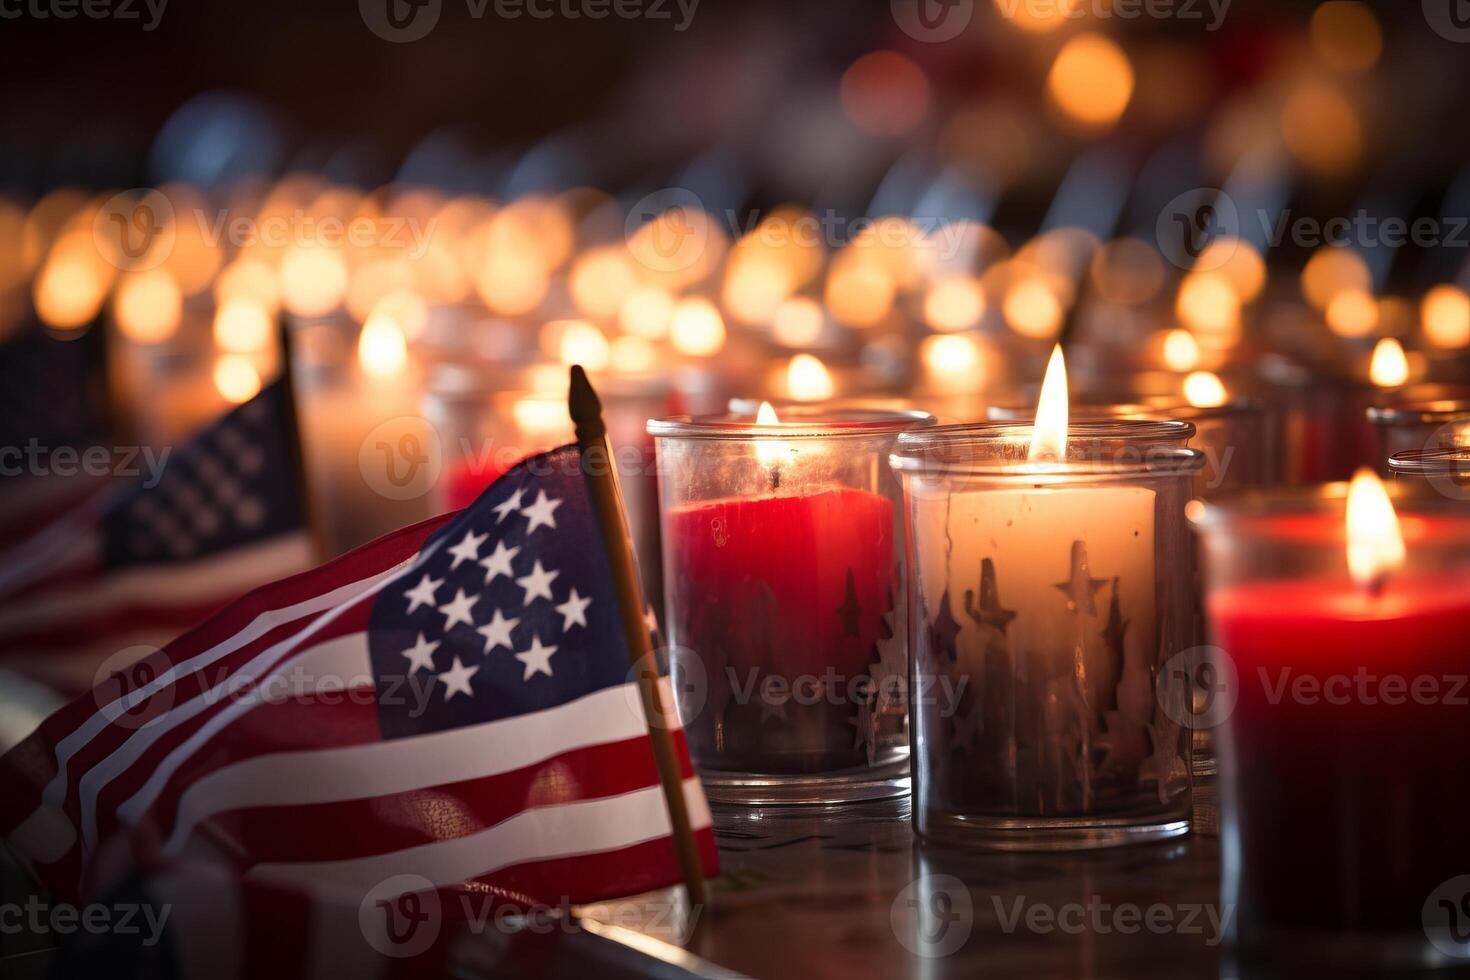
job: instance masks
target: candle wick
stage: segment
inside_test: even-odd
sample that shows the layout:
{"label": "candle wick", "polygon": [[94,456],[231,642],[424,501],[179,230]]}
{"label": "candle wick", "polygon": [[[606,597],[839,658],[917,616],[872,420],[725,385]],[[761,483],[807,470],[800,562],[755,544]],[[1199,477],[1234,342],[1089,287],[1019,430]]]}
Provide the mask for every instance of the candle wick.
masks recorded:
{"label": "candle wick", "polygon": [[772,491],[779,490],[781,481],[781,469],[779,464],[776,464],[771,467],[769,472],[770,486]]}
{"label": "candle wick", "polygon": [[1388,581],[1388,577],[1387,573],[1380,573],[1372,577],[1366,584],[1366,590],[1369,596],[1375,599],[1380,598],[1386,589]]}

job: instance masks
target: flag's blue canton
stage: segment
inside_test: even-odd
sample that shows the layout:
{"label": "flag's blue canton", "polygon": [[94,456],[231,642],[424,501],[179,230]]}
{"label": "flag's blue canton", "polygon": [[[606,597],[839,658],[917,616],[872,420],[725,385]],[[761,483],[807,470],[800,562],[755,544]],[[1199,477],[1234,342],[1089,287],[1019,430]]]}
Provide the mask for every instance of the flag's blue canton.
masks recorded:
{"label": "flag's blue canton", "polygon": [[291,427],[282,381],[276,381],[253,398],[199,432],[167,457],[162,476],[152,487],[146,466],[132,489],[110,504],[102,520],[108,566],[165,561],[179,561],[213,554],[303,527]]}
{"label": "flag's blue canton", "polygon": [[629,662],[610,572],[576,446],[536,456],[511,469],[423,547],[429,558],[377,596],[370,618],[370,653],[378,683],[380,727],[385,738],[410,736],[499,719],[552,707],[629,679]]}

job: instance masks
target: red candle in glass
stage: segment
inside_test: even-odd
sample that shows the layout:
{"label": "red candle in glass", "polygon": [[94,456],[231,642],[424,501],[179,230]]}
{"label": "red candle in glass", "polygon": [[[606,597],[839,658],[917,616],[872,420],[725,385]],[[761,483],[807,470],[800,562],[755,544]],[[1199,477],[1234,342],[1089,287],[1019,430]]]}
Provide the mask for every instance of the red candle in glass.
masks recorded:
{"label": "red candle in glass", "polygon": [[1422,904],[1438,882],[1470,868],[1470,837],[1463,824],[1470,809],[1470,782],[1446,769],[1447,760],[1470,739],[1470,691],[1452,679],[1470,671],[1470,582],[1396,581],[1380,596],[1363,595],[1349,583],[1289,582],[1249,584],[1212,596],[1209,606],[1219,645],[1234,658],[1239,678],[1239,699],[1230,720],[1234,753],[1233,797],[1221,801],[1239,822],[1243,912],[1266,922],[1322,927],[1417,927]]}
{"label": "red candle in glass", "polygon": [[[696,621],[712,610],[727,616],[749,642],[731,642],[731,637],[708,637],[731,646],[730,666],[741,672],[750,668],[781,675],[823,674],[829,666],[844,679],[866,674],[874,644],[879,639],[883,615],[890,611],[893,567],[893,506],[886,497],[853,488],[831,487],[791,496],[732,498],[683,505],[670,511],[668,524],[673,532],[669,570],[675,576],[674,589],[688,591],[676,604]],[[699,622],[690,623],[690,636],[702,634]]]}
{"label": "red candle in glass", "polygon": [[907,643],[899,590],[901,557],[896,539],[898,486],[886,464],[893,440],[902,429],[930,421],[923,414],[859,408],[793,409],[778,420],[768,405],[755,417],[736,415],[656,420],[648,426],[658,441],[667,627],[677,677],[689,678],[677,664],[689,665],[698,692],[681,682],[683,721],[696,764],[710,787],[739,802],[822,802],[893,795],[904,791]]}
{"label": "red candle in glass", "polygon": [[[1296,930],[1419,933],[1424,902],[1445,879],[1470,871],[1470,836],[1464,832],[1470,784],[1455,773],[1451,760],[1470,732],[1470,576],[1463,571],[1411,567],[1387,568],[1370,580],[1341,575],[1247,580],[1211,589],[1207,604],[1216,643],[1230,656],[1238,675],[1222,758],[1221,806],[1228,902],[1236,902],[1240,940],[1251,947]],[[1295,513],[1256,518],[1247,534],[1273,539],[1276,576],[1289,572],[1293,555],[1341,551],[1344,519],[1342,513]],[[1415,515],[1402,520],[1408,546],[1465,537],[1465,521]],[[1239,559],[1228,550],[1211,571]],[[1235,540],[1235,552],[1250,550]]]}

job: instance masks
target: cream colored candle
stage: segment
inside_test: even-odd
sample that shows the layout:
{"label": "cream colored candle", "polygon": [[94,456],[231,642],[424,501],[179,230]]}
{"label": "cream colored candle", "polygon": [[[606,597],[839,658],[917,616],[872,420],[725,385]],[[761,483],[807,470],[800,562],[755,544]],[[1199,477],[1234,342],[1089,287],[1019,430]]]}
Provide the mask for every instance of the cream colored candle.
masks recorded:
{"label": "cream colored candle", "polygon": [[[960,628],[955,637],[956,670],[976,682],[995,673],[986,671],[988,654],[1008,656],[1011,675],[1019,682],[1053,685],[1071,712],[1087,711],[1096,724],[1108,725],[1111,711],[1138,736],[1152,713],[1150,664],[1156,647],[1154,490],[1137,487],[1044,487],[963,493],[915,480],[911,498],[921,595],[948,596],[948,615]],[[944,615],[938,608],[921,610],[931,624]],[[992,641],[997,631],[1005,636],[1004,655]]]}

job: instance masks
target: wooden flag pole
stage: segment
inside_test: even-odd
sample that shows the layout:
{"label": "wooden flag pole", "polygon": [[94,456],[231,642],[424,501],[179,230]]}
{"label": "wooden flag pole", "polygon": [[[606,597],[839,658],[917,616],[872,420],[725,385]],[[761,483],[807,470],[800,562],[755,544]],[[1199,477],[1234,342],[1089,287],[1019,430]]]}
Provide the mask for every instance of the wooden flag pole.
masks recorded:
{"label": "wooden flag pole", "polygon": [[569,407],[596,516],[610,564],[627,646],[637,677],[655,761],[666,798],[676,850],[691,905],[698,908],[706,902],[706,884],[684,794],[681,769],[672,736],[666,726],[654,720],[664,718],[658,675],[639,581],[599,399],[581,365],[571,367]]}

